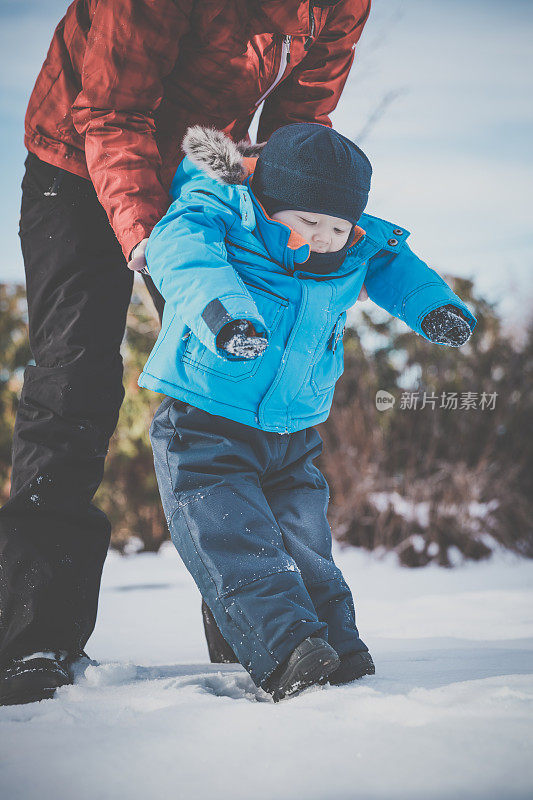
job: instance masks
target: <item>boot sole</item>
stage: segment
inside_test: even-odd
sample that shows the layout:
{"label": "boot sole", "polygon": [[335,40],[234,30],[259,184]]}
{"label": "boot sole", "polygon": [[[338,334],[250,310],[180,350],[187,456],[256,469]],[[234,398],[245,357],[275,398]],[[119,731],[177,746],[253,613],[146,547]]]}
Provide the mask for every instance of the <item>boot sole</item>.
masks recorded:
{"label": "boot sole", "polygon": [[[369,665],[365,660],[359,669],[354,671],[341,679],[337,678],[332,673],[328,679],[332,686],[339,686],[346,685],[369,675],[375,675],[375,666],[372,661]],[[342,661],[341,663],[341,670],[342,668]]]}
{"label": "boot sole", "polygon": [[[272,694],[274,702],[278,702],[283,699],[297,696],[306,689],[313,685],[326,681],[328,676],[339,666],[340,660],[337,655],[325,656],[318,661],[315,653],[311,652],[301,658],[294,668],[293,673],[286,682],[284,687],[277,690]],[[293,677],[294,673],[297,673],[298,677]]]}
{"label": "boot sole", "polygon": [[28,668],[20,670],[5,678],[0,685],[0,706],[7,705],[26,704],[52,698],[59,687],[73,683],[61,669],[45,668],[30,661]]}
{"label": "boot sole", "polygon": [[23,693],[12,693],[0,698],[0,706],[17,705],[27,704],[42,701],[40,700],[50,699],[54,697],[56,690],[60,687],[54,686],[56,687],[46,687],[38,691]]}

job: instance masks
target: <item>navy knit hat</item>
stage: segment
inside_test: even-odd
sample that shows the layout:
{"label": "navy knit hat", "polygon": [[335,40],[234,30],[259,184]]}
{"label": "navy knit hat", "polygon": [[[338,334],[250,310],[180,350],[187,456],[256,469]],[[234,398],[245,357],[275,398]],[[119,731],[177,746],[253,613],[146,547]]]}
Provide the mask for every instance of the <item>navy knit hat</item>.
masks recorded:
{"label": "navy knit hat", "polygon": [[360,148],[347,138],[328,127],[315,123],[294,123],[280,128],[273,133],[263,148],[257,160],[251,183],[252,189],[269,214],[286,209],[292,209],[326,214],[348,220],[355,226],[367,204],[372,170],[369,160]]}

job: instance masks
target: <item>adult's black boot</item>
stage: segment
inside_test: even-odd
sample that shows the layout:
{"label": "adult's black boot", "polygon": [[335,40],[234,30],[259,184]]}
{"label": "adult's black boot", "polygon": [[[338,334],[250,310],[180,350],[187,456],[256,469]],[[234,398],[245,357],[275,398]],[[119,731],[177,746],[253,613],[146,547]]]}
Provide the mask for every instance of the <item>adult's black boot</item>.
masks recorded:
{"label": "adult's black boot", "polygon": [[285,662],[276,668],[263,688],[272,695],[274,702],[300,694],[303,690],[316,684],[324,683],[326,678],[340,665],[340,660],[335,650],[324,640],[318,637],[309,637],[299,644]]}
{"label": "adult's black boot", "polygon": [[23,657],[15,658],[0,668],[0,705],[6,705],[25,704],[52,698],[59,687],[73,683],[76,677],[90,664],[97,665],[96,661],[91,660],[84,651],[70,655],[63,652],[42,651],[33,653]]}
{"label": "adult's black boot", "polygon": [[203,599],[202,602],[202,615],[206,640],[211,663],[239,663],[237,658],[233,650],[223,637],[218,627],[211,611]]}

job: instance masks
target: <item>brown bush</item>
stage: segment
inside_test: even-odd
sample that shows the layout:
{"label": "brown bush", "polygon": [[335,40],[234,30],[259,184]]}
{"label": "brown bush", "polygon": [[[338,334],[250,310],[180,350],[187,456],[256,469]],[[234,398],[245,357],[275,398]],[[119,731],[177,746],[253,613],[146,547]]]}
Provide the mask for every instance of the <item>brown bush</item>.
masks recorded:
{"label": "brown bush", "polygon": [[[390,318],[378,323],[366,311],[361,315],[364,326],[385,339],[382,345],[366,353],[355,331],[349,331],[345,343],[345,373],[339,383],[330,419],[319,428],[326,445],[320,463],[331,485],[330,519],[335,535],[343,541],[370,549],[381,548],[397,552],[402,564],[419,567],[433,560],[448,567],[459,556],[470,559],[485,558],[499,545],[533,557],[533,443],[531,433],[533,402],[533,324],[521,345],[512,342],[504,333],[493,306],[473,295],[470,281],[448,279],[471,306],[479,322],[470,343],[458,349],[433,345]],[[409,391],[436,395],[472,392],[497,393],[494,410],[475,408],[434,408],[402,409],[397,401],[389,411],[377,411],[374,400],[377,389],[387,389],[398,401],[406,389],[405,377],[411,375]]]}

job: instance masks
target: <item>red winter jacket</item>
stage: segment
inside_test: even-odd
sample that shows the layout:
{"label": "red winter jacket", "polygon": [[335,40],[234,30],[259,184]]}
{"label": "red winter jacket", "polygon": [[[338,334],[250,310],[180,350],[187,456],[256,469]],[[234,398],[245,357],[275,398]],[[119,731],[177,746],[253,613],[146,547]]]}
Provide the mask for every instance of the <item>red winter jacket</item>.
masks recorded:
{"label": "red winter jacket", "polygon": [[260,118],[258,140],[265,140],[279,127],[290,122],[309,121],[332,125],[328,116],[336,106],[354,58],[354,49],[370,11],[370,0],[341,0],[330,7],[313,7],[313,3],[284,0],[75,0],[57,27],[45,62],[31,96],[25,120],[25,145],[43,160],[86,178],[90,178],[126,256],[147,235],[169,206],[168,189],[183,154],[179,145],[188,126],[197,123],[223,129],[235,140],[245,138],[254,113],[263,96],[269,93]]}

